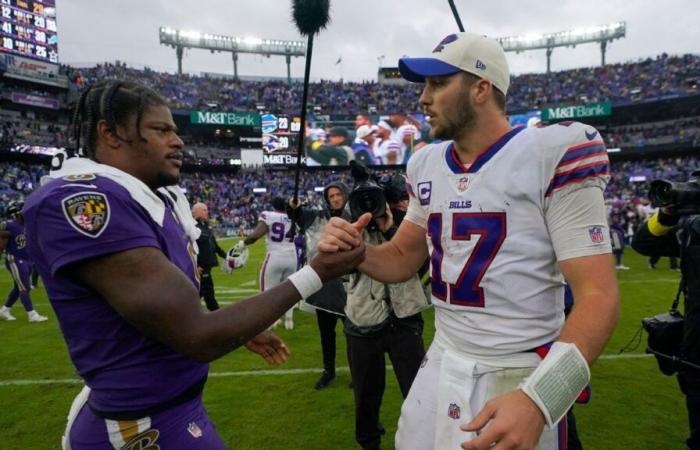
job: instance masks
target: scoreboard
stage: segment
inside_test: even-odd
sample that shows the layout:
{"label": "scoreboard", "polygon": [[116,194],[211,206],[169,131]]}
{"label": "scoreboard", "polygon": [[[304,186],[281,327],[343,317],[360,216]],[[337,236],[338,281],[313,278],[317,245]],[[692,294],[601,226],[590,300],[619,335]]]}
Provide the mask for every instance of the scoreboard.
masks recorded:
{"label": "scoreboard", "polygon": [[296,164],[297,158],[297,145],[301,122],[299,117],[292,117],[285,115],[263,114],[261,117],[262,127],[263,161],[264,165],[291,165]]}
{"label": "scoreboard", "polygon": [[58,64],[58,43],[56,17],[55,0],[0,0],[0,53],[8,53],[43,61],[44,62]]}

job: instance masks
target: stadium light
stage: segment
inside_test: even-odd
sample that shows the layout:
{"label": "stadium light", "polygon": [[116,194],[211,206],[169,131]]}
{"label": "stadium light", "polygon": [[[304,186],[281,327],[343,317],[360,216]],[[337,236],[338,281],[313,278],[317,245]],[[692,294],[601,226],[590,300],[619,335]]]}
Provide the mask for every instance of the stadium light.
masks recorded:
{"label": "stadium light", "polygon": [[193,31],[178,30],[167,27],[159,27],[160,44],[175,48],[178,61],[178,73],[182,75],[182,60],[185,48],[196,48],[219,52],[231,52],[234,68],[234,77],[238,79],[237,61],[239,53],[248,53],[266,56],[277,55],[285,56],[287,67],[287,75],[288,83],[291,83],[291,57],[303,57],[306,53],[306,43],[302,41],[263,39],[255,36],[237,37],[218,35]]}
{"label": "stadium light", "polygon": [[550,73],[551,63],[551,55],[555,47],[574,47],[580,44],[599,42],[601,47],[601,65],[605,65],[605,58],[607,43],[626,36],[626,23],[621,21],[609,24],[585,28],[577,28],[572,30],[543,34],[529,34],[521,36],[502,37],[496,39],[502,46],[506,52],[514,52],[518,53],[531,50],[546,49],[547,59],[547,73]]}

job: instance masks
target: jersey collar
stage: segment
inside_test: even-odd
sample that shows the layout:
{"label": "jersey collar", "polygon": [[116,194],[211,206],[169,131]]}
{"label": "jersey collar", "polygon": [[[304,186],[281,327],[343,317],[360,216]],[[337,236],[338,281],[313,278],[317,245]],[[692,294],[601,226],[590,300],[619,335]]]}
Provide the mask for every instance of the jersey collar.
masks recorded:
{"label": "jersey collar", "polygon": [[447,148],[445,154],[447,164],[451,171],[456,174],[469,173],[475,173],[500,151],[511,139],[526,127],[517,127],[512,129],[501,137],[493,144],[480,153],[472,164],[468,168],[463,165],[457,154],[454,142],[451,142]]}

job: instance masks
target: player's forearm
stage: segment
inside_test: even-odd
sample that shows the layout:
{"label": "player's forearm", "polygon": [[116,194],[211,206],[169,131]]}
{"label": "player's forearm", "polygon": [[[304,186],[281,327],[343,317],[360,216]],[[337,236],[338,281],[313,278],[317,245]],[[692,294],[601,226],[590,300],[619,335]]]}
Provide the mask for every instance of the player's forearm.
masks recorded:
{"label": "player's forearm", "polygon": [[209,338],[206,347],[211,349],[207,354],[208,361],[215,359],[242,345],[267,328],[297,302],[302,296],[307,297],[320,289],[324,280],[328,281],[352,270],[365,258],[365,247],[361,245],[357,248],[352,250],[317,255],[309,262],[309,266],[298,271],[281,284],[260,294],[212,313],[204,313],[206,321],[197,321],[199,331],[208,333]]}
{"label": "player's forearm", "polygon": [[259,295],[211,313],[202,308],[199,292],[191,280],[182,271],[167,260],[162,252],[149,246],[112,254],[78,263],[74,268],[77,277],[84,283],[97,291],[126,321],[139,330],[185,356],[196,361],[209,362],[222,356],[242,345],[268,327],[302,297],[289,280]]}
{"label": "player's forearm", "polygon": [[416,261],[415,257],[402,253],[394,243],[390,241],[379,245],[367,245],[366,257],[364,262],[357,268],[362,272],[368,275],[373,279],[385,283],[396,283],[406,281],[417,272],[425,258],[422,255],[420,261]]}
{"label": "player's forearm", "polygon": [[560,341],[574,343],[582,353],[590,366],[602,352],[614,329],[619,317],[620,309],[616,285],[608,292],[601,291],[589,294],[575,299],[575,305],[565,324],[559,339]]}
{"label": "player's forearm", "polygon": [[302,297],[290,281],[286,281],[276,287],[244,300],[210,313],[204,313],[206,317],[199,327],[199,337],[201,349],[197,351],[197,359],[206,362],[210,362],[223,356],[244,344],[270,326]]}

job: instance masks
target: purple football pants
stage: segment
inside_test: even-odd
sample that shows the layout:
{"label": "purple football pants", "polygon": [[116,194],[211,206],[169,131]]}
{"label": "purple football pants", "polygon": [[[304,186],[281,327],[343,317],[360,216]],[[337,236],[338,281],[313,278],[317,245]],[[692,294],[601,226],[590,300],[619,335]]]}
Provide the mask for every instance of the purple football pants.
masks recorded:
{"label": "purple football pants", "polygon": [[112,420],[97,416],[87,404],[83,405],[68,432],[70,441],[70,450],[225,450],[226,448],[204,408],[200,396],[175,407],[148,417],[135,420]]}
{"label": "purple football pants", "polygon": [[6,300],[5,306],[10,309],[19,298],[27,312],[34,310],[29,294],[30,286],[30,277],[32,266],[30,261],[17,258],[11,255],[7,255],[5,263],[6,267],[10,273],[14,283],[13,287]]}

